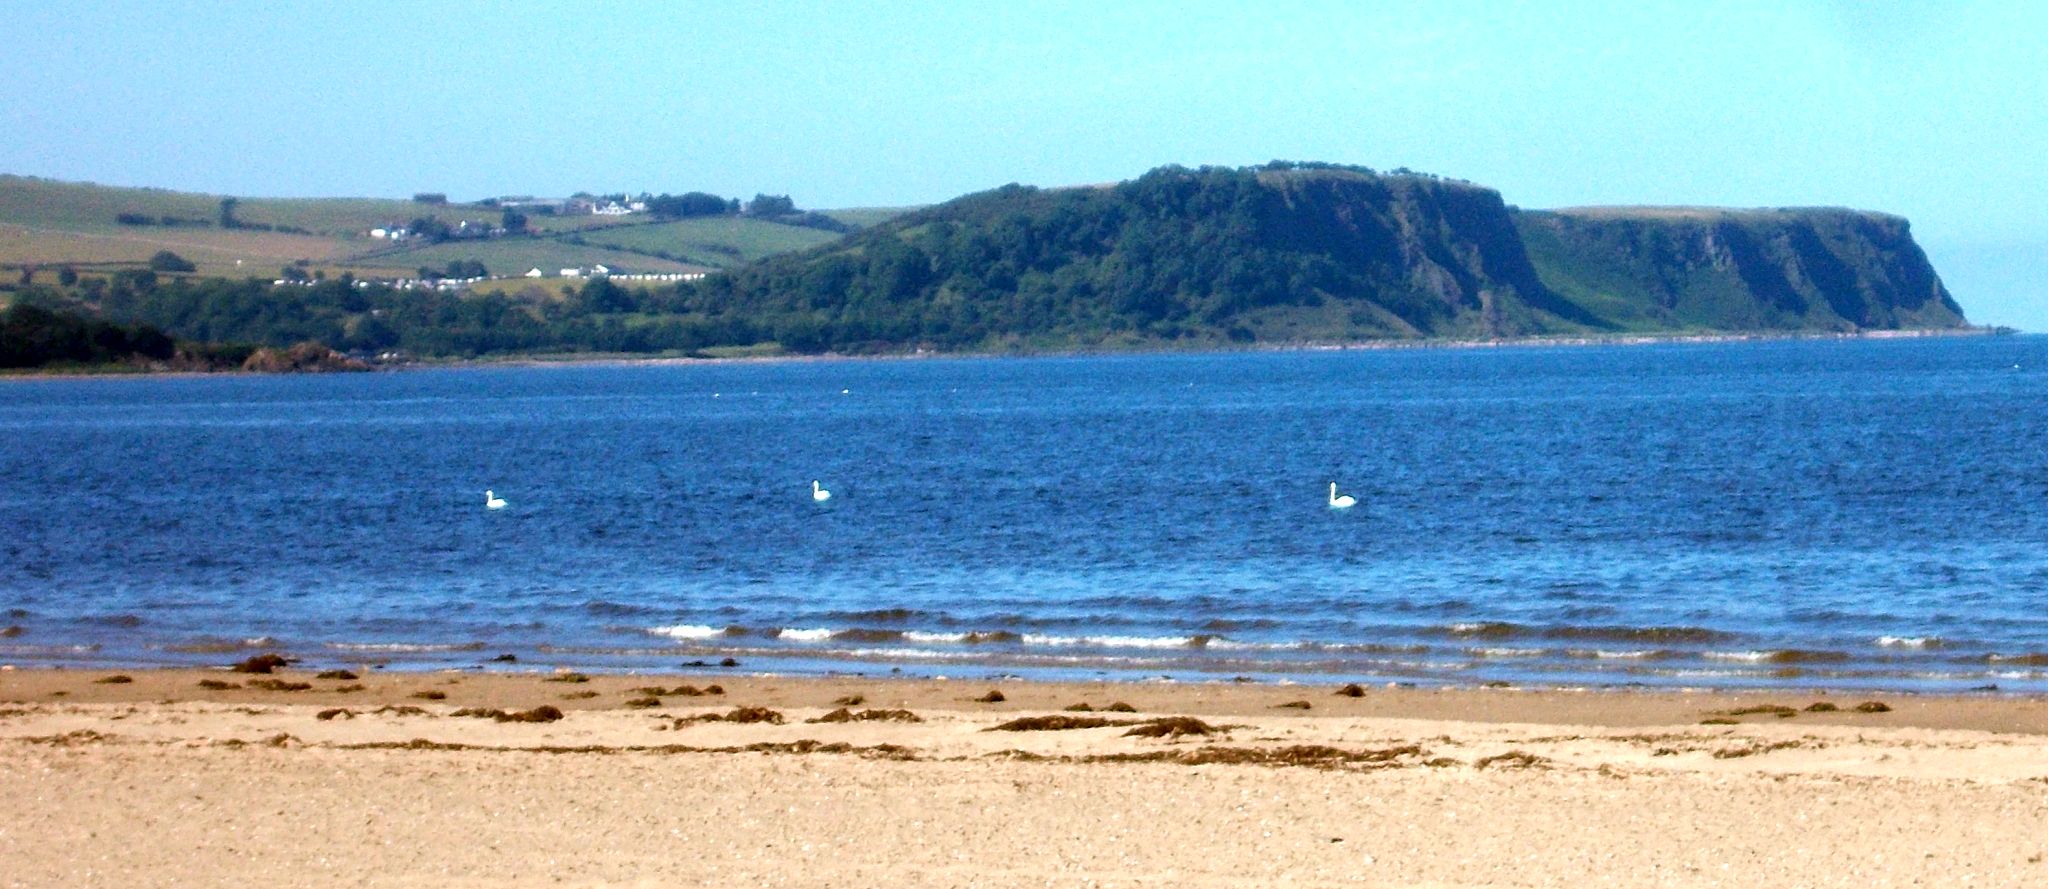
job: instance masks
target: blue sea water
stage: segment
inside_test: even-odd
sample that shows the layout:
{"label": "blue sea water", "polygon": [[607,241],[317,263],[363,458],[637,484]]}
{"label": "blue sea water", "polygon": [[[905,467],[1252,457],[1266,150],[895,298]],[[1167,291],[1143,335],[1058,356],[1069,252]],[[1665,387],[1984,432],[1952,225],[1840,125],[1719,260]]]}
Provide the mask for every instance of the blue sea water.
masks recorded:
{"label": "blue sea water", "polygon": [[[217,664],[259,649],[284,651],[316,664],[666,670],[734,657],[746,671],[1413,682],[2048,691],[2048,338],[1960,338],[1131,356],[448,369],[361,375],[19,380],[0,385],[0,627],[0,661],[29,665]],[[1332,480],[1359,505],[1328,508]],[[484,509],[486,488],[509,505]]]}

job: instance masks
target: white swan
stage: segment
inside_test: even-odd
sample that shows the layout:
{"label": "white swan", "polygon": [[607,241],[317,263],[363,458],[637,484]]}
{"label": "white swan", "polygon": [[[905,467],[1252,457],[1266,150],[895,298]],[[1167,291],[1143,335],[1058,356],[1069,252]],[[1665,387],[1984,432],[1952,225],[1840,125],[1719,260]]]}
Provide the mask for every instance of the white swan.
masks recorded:
{"label": "white swan", "polygon": [[829,500],[832,495],[830,491],[821,487],[819,481],[814,479],[811,486],[812,490],[812,497],[815,502],[824,502]]}
{"label": "white swan", "polygon": [[1338,495],[1336,482],[1331,482],[1329,486],[1328,507],[1334,509],[1345,509],[1353,507],[1356,503],[1356,498],[1350,495]]}
{"label": "white swan", "polygon": [[485,505],[487,509],[495,510],[504,508],[507,504],[507,501],[496,496],[493,491],[487,489]]}

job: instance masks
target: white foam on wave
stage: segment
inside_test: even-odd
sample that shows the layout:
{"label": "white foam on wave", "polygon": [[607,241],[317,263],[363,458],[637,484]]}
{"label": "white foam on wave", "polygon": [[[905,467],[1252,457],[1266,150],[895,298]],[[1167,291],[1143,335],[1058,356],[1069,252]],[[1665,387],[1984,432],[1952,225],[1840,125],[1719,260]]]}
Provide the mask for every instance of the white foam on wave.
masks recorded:
{"label": "white foam on wave", "polygon": [[1111,647],[1120,648],[1165,648],[1188,647],[1194,642],[1193,637],[1090,636],[1086,637],[1056,636],[1035,634],[1024,634],[1021,639],[1026,645]]}
{"label": "white foam on wave", "polygon": [[1885,635],[1876,639],[1876,644],[1881,647],[1892,648],[1922,649],[1939,645],[1941,640],[1937,637],[1928,636],[1908,637]]}
{"label": "white foam on wave", "polygon": [[777,631],[776,638],[784,640],[802,642],[813,642],[829,640],[835,631],[827,628],[814,628],[802,629],[784,628]]}
{"label": "white foam on wave", "polygon": [[700,625],[677,624],[677,625],[652,627],[647,629],[648,633],[679,639],[702,639],[725,634],[723,628]]}
{"label": "white foam on wave", "polygon": [[358,652],[389,653],[421,653],[478,651],[484,648],[483,643],[477,642],[461,643],[360,643],[328,642],[325,647],[336,650]]}
{"label": "white foam on wave", "polygon": [[968,638],[968,633],[938,633],[922,631],[905,631],[901,636],[907,642],[926,644],[944,644],[965,643]]}
{"label": "white foam on wave", "polygon": [[1747,651],[1731,652],[1711,651],[1704,653],[1703,657],[1710,660],[1732,661],[1748,663],[1762,663],[1771,659],[1774,653],[1766,651]]}
{"label": "white foam on wave", "polygon": [[1577,658],[1601,660],[1639,660],[1652,658],[1658,654],[1658,650],[1650,649],[1616,650],[1598,649],[1573,649],[1567,652],[1572,657]]}
{"label": "white foam on wave", "polygon": [[1518,658],[1539,657],[1547,653],[1541,649],[1496,647],[1468,649],[1468,653],[1478,657],[1493,658]]}
{"label": "white foam on wave", "polygon": [[1247,650],[1270,651],[1300,650],[1309,647],[1308,642],[1278,642],[1274,643],[1238,641],[1212,636],[1204,645],[1208,648],[1222,650]]}

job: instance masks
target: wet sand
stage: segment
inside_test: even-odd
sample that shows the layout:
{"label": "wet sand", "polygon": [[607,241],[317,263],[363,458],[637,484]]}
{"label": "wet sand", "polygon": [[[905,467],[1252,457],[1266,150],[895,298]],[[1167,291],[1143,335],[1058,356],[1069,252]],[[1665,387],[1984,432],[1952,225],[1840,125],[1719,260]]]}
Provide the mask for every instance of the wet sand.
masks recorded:
{"label": "wet sand", "polygon": [[[2048,885],[2048,701],[2036,698],[1832,694],[1363,689],[1354,698],[1331,686],[1005,683],[713,675],[563,677],[549,674],[408,673],[325,679],[298,669],[262,675],[196,670],[106,672],[14,669],[0,676],[0,885],[535,886],[1463,886]],[[992,730],[1021,718],[1038,731]]]}

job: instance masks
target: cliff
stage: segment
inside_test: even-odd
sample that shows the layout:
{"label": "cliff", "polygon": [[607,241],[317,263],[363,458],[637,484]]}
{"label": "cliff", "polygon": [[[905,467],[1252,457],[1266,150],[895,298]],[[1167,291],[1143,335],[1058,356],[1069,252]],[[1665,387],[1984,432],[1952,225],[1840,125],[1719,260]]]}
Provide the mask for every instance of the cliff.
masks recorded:
{"label": "cliff", "polygon": [[1380,175],[1360,168],[1277,164],[1256,168],[1162,168],[1114,186],[1060,189],[1011,186],[925,208],[813,251],[767,260],[706,289],[703,311],[741,310],[753,318],[771,318],[775,339],[800,351],[821,348],[856,351],[917,344],[949,349],[1186,342],[1329,341],[1393,338],[1510,336],[1587,328],[1594,320],[1544,287],[1523,247],[1512,217],[1497,191],[1415,174]]}
{"label": "cliff", "polygon": [[1651,331],[1839,331],[1954,328],[1966,325],[1963,314],[1912,237],[1907,220],[1886,214],[1834,208],[1731,209],[1626,207],[1517,212],[1514,219],[1544,286],[1616,329]]}
{"label": "cliff", "polygon": [[1104,187],[1041,189],[1012,185],[919,210],[812,251],[770,259],[713,282],[678,308],[715,315],[736,311],[793,351],[867,351],[919,346],[950,350],[1188,344],[1648,333],[1818,332],[1957,327],[1966,322],[1901,219],[1883,214],[1831,209],[1745,210],[1646,208],[1519,211],[1489,188],[1425,175],[1329,165],[1277,163],[1253,168],[1160,168],[1134,180]]}

